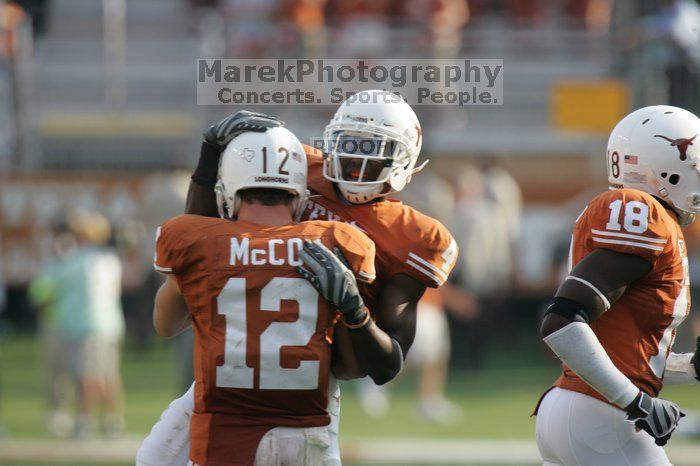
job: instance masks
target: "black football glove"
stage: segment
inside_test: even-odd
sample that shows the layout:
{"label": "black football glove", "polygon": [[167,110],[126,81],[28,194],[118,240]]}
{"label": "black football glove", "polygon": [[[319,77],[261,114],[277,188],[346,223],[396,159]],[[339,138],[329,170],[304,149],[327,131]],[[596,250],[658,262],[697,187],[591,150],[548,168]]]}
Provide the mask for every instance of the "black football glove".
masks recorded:
{"label": "black football glove", "polygon": [[221,154],[229,142],[238,135],[247,132],[264,132],[269,128],[284,126],[284,122],[273,116],[260,113],[256,113],[243,110],[230,115],[208,129],[203,133],[204,139],[201,146],[199,161],[191,180],[204,187],[214,187],[217,181],[219,161]]}
{"label": "black football glove", "polygon": [[640,392],[637,408],[642,414],[635,418],[628,414],[628,421],[633,422],[638,429],[643,430],[653,437],[657,445],[664,446],[670,438],[681,418],[685,415],[676,404],[667,400],[659,398],[653,398],[643,392]]}
{"label": "black football glove", "polygon": [[270,115],[242,110],[230,115],[211,127],[205,131],[203,135],[206,142],[223,150],[230,141],[239,135],[246,132],[264,132],[269,128],[281,127],[285,124],[282,120]]}
{"label": "black football glove", "polygon": [[698,337],[696,341],[696,350],[694,355],[691,361],[695,369],[696,374],[696,378],[699,382],[700,380],[700,337]]}
{"label": "black football glove", "polygon": [[304,278],[310,282],[319,293],[342,313],[343,319],[347,324],[354,325],[362,323],[368,316],[354,276],[340,250],[335,247],[333,253],[325,246],[319,242],[304,240],[303,247],[300,253],[300,258],[309,269],[299,266],[295,270]]}

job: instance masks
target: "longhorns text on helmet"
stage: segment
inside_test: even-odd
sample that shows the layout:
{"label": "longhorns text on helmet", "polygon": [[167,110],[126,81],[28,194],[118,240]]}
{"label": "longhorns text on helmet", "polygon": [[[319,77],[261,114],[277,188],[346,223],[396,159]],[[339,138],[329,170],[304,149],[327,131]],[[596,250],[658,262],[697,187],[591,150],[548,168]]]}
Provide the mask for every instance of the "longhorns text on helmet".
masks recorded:
{"label": "longhorns text on helmet", "polygon": [[249,132],[239,135],[229,143],[221,157],[219,168],[219,178],[215,188],[219,213],[222,218],[235,218],[240,205],[239,190],[252,188],[268,188],[285,190],[294,194],[293,209],[295,218],[299,218],[305,207],[307,196],[307,161],[303,146],[296,136],[284,127],[275,127],[263,132]]}

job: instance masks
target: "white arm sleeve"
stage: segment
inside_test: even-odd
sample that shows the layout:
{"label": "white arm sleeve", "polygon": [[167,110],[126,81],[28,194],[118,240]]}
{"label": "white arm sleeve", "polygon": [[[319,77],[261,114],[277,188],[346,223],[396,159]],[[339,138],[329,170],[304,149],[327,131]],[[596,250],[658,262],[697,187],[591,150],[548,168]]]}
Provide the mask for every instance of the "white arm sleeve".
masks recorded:
{"label": "white arm sleeve", "polygon": [[623,408],[629,405],[640,391],[613,363],[588,324],[581,322],[573,322],[544,338],[545,342],[563,362],[567,364],[578,376],[612,403]]}
{"label": "white arm sleeve", "polygon": [[669,386],[674,385],[682,385],[698,383],[697,376],[694,366],[691,361],[695,353],[685,353],[679,354],[671,352],[667,360],[666,367],[663,378],[664,384]]}

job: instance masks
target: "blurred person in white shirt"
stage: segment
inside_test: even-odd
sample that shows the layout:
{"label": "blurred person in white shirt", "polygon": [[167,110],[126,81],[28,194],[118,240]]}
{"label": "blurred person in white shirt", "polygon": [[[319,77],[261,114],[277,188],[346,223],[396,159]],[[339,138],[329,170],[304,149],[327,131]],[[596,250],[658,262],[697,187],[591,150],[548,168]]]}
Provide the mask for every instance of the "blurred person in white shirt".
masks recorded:
{"label": "blurred person in white shirt", "polygon": [[460,257],[456,269],[460,284],[478,299],[481,312],[476,320],[461,328],[464,337],[458,341],[469,356],[463,359],[473,368],[481,368],[485,356],[486,340],[501,313],[508,312],[505,306],[513,285],[514,267],[514,245],[519,235],[522,204],[520,188],[510,174],[492,162],[488,161],[479,167],[469,166],[463,169],[454,180],[455,190],[455,204],[451,229],[460,248]]}
{"label": "blurred person in white shirt", "polygon": [[[124,319],[120,301],[122,271],[121,264],[115,252],[104,246],[110,237],[110,223],[100,214],[75,209],[67,217],[68,228],[76,238],[76,244],[47,265],[30,286],[30,295],[35,303],[44,307],[44,325],[52,329],[50,333],[53,342],[49,342],[46,351],[48,358],[47,365],[51,371],[54,354],[62,355],[74,382],[77,416],[71,429],[76,437],[90,436],[93,430],[93,416],[101,409],[103,433],[109,438],[123,434],[123,389],[120,371],[120,348],[124,333]],[[49,426],[56,434],[62,435],[66,429],[66,419],[49,418]],[[56,403],[50,396],[50,410],[56,409]],[[61,373],[49,372],[50,378],[59,377]],[[56,380],[49,380],[50,386]]]}
{"label": "blurred person in white shirt", "polygon": [[656,13],[644,19],[642,25],[645,39],[655,45],[658,58],[664,69],[668,80],[668,104],[685,108],[697,112],[700,105],[700,5],[694,0],[664,0]]}

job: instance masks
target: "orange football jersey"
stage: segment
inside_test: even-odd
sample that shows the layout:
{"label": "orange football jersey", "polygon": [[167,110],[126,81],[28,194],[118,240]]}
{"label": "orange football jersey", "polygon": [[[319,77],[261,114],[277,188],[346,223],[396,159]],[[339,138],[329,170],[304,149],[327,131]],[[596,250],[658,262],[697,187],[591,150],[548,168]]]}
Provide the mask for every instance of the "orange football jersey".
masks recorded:
{"label": "orange football jersey", "polygon": [[322,170],[322,152],[309,146],[304,146],[309,164],[308,173],[308,185],[311,196],[302,218],[306,220],[329,220],[346,222],[366,233],[376,244],[376,261],[377,279],[373,285],[360,287],[365,303],[370,310],[375,309],[376,300],[383,281],[397,274],[405,274],[414,278],[429,287],[438,287],[446,281],[456,262],[458,254],[458,248],[454,239],[447,229],[438,221],[398,201],[386,199],[381,201],[355,205],[345,201],[335,188],[333,183],[323,177]]}
{"label": "orange football jersey", "polygon": [[[681,229],[673,214],[651,195],[637,190],[618,189],[602,193],[592,200],[577,220],[574,226],[570,255],[570,267],[574,266],[593,250],[601,248],[642,257],[653,266],[648,275],[630,285],[619,300],[606,312],[590,325],[613,362],[637,387],[652,396],[657,396],[661,388],[666,361],[675,337],[676,328],[688,315],[690,302],[687,252]],[[559,387],[587,394],[607,402],[604,398],[564,365],[562,375],[554,384]]]}
{"label": "orange football jersey", "polygon": [[336,246],[342,251],[359,280],[372,281],[375,275],[373,242],[358,230],[342,223],[321,221],[292,223],[279,227],[268,227],[244,221],[233,221],[183,214],[168,221],[158,231],[154,265],[158,271],[174,274],[191,313],[195,336],[194,354],[195,374],[195,406],[190,429],[191,448],[190,459],[200,466],[252,464],[260,438],[273,426],[310,427],[327,425],[330,419],[327,413],[331,334],[335,313],[309,282],[299,276],[293,267],[303,264],[298,254],[304,239],[319,240],[328,247]]}

